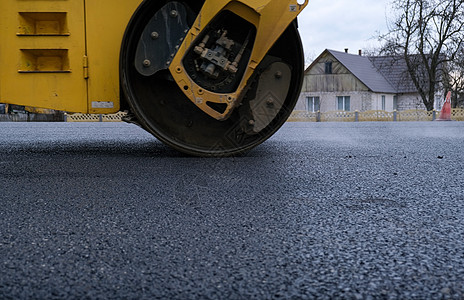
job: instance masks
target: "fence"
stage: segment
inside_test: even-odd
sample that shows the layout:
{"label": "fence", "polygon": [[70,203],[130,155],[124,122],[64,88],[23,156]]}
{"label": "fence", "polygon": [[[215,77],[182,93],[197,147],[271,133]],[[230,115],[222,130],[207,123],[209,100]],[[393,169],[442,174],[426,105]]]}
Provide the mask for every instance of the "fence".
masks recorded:
{"label": "fence", "polygon": [[[392,112],[380,111],[370,111],[360,112],[356,111],[352,112],[338,111],[323,113],[319,112],[293,111],[288,121],[291,122],[349,122],[388,121],[392,122],[397,121],[431,121],[436,120],[439,116],[439,112],[434,111],[416,110],[409,110],[405,111],[396,111]],[[114,114],[64,114],[64,122],[121,122],[126,113],[121,112]],[[19,115],[7,116],[9,121],[52,121],[49,119],[40,120],[41,115],[31,117],[32,113],[29,117],[26,115]],[[451,114],[451,119],[455,121],[464,121],[464,109],[452,109]],[[62,121],[62,119],[56,119],[53,121]],[[8,121],[1,119],[0,115],[0,121]]]}
{"label": "fence", "polygon": [[[382,111],[367,111],[363,112],[353,111],[355,112],[338,111],[323,113],[319,112],[293,111],[288,121],[291,122],[355,122],[378,121],[394,122],[395,121],[431,121],[436,120],[439,116],[439,112],[435,111],[415,110],[409,110],[405,111],[396,111],[392,112]],[[451,115],[451,119],[455,121],[464,121],[464,109],[452,109]]]}
{"label": "fence", "polygon": [[127,114],[123,112],[118,112],[120,113],[112,114],[77,114],[79,113],[73,114],[65,114],[64,119],[65,122],[121,122],[123,117]]}

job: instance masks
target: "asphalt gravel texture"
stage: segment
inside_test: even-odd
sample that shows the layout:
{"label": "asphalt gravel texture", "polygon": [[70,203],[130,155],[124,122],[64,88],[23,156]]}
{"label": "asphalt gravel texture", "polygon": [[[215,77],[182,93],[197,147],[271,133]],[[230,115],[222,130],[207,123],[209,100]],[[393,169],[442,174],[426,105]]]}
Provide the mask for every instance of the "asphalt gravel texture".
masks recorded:
{"label": "asphalt gravel texture", "polygon": [[0,299],[464,299],[464,122],[380,123],[288,123],[272,138],[244,156],[218,159],[189,157],[172,150],[135,125],[117,123],[0,123]]}

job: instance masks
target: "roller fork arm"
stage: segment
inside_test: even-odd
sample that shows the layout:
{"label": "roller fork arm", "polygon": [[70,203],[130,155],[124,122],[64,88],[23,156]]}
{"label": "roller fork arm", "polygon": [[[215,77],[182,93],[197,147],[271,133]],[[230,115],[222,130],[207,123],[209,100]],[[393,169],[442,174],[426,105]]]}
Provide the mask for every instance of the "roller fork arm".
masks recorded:
{"label": "roller fork arm", "polygon": [[[241,101],[246,90],[248,81],[252,76],[256,68],[289,25],[296,19],[299,14],[307,5],[309,0],[305,0],[304,4],[298,4],[296,0],[206,0],[192,27],[188,32],[179,49],[170,63],[169,69],[176,83],[190,101],[210,116],[218,120],[226,120]],[[227,93],[219,93],[206,89],[198,84],[189,75],[183,63],[183,59],[192,47],[197,47],[204,40],[202,33],[213,20],[223,11],[228,11],[238,16],[251,24],[256,30],[256,35],[251,48],[251,54],[239,84],[235,91]],[[211,104],[220,104],[226,108],[222,111],[215,110]],[[234,65],[228,69],[234,70]],[[208,55],[207,50],[203,55]],[[201,53],[201,47],[197,52]]]}

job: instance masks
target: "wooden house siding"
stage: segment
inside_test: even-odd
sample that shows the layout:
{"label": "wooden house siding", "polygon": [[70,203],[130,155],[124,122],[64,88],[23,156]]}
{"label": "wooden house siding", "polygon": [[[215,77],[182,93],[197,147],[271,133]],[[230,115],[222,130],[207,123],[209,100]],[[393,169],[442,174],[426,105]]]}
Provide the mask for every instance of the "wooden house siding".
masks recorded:
{"label": "wooden house siding", "polygon": [[[337,92],[341,93],[354,91],[359,92],[369,91],[368,87],[358,79],[347,69],[331,55],[327,53],[327,54],[320,58],[306,74],[302,92],[311,91],[317,91],[323,93],[328,93]],[[325,70],[327,61],[332,63],[332,74],[326,74]]]}
{"label": "wooden house siding", "polygon": [[352,92],[354,91],[359,92],[370,91],[367,87],[354,76],[350,74],[334,74],[330,75],[307,75],[304,82],[303,91],[317,91],[325,93],[336,92]]}
{"label": "wooden house siding", "polygon": [[331,55],[326,55],[326,56],[322,58],[315,64],[313,66],[306,74],[307,75],[325,75],[325,64],[328,62],[332,62],[332,73],[335,74],[351,74],[351,72],[347,69]]}

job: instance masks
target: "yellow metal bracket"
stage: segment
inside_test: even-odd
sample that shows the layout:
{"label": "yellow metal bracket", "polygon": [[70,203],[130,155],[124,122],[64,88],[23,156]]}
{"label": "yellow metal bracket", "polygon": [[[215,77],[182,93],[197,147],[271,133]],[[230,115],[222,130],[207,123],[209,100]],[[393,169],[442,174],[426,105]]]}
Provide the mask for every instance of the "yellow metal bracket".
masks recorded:
{"label": "yellow metal bracket", "polygon": [[[274,44],[286,29],[297,17],[308,4],[309,0],[305,0],[303,4],[299,4],[297,0],[206,0],[194,24],[188,33],[177,53],[173,59],[169,68],[172,75],[180,88],[191,101],[203,111],[212,117],[218,120],[226,120],[240,102],[248,82],[257,67]],[[215,93],[204,89],[196,84],[188,75],[183,65],[182,60],[200,34],[216,15],[225,10],[231,11],[249,22],[255,26],[257,31],[254,45],[248,65],[247,69],[236,91],[232,93]],[[227,108],[222,114],[209,106],[207,102],[226,104]]]}
{"label": "yellow metal bracket", "polygon": [[83,72],[84,79],[88,79],[89,77],[89,67],[88,56],[86,55],[84,55],[83,60],[83,66],[84,74]]}

